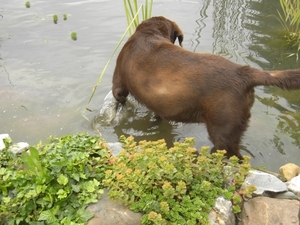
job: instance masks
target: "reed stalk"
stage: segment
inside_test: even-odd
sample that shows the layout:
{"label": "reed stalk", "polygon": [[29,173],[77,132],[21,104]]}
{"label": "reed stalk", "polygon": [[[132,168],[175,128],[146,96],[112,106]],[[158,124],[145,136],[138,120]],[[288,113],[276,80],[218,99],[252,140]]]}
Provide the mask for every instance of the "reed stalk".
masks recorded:
{"label": "reed stalk", "polygon": [[138,8],[138,4],[137,0],[124,0],[124,7],[128,26],[127,27],[125,31],[121,37],[114,50],[104,67],[97,80],[96,84],[93,88],[87,104],[83,111],[82,116],[89,121],[90,121],[85,115],[86,110],[87,111],[91,111],[88,107],[99,85],[108,66],[116,52],[123,40],[127,33],[129,32],[130,36],[132,35],[136,28],[139,24],[140,19],[139,18],[139,14],[141,10],[142,12],[142,20],[145,20],[151,17],[153,0],[147,1],[149,0],[145,0],[145,4],[141,4]]}

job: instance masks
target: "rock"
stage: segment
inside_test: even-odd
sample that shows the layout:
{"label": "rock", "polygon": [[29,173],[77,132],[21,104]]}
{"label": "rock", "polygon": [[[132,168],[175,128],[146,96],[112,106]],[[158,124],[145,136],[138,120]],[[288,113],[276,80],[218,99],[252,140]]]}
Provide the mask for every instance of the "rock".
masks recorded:
{"label": "rock", "polygon": [[87,208],[88,211],[95,213],[94,217],[88,221],[87,225],[139,225],[141,224],[141,220],[142,214],[133,212],[123,205],[119,203],[108,198],[108,193],[109,192],[105,191],[100,200],[96,203],[89,205]]}
{"label": "rock", "polygon": [[12,142],[10,137],[9,134],[0,134],[0,151],[1,151],[6,147],[5,145],[5,141],[9,143],[11,146],[9,146],[9,150],[13,153],[16,154],[20,153],[28,149],[29,148],[29,144],[25,142],[19,142],[19,143],[11,145],[11,142]]}
{"label": "rock", "polygon": [[280,199],[291,199],[298,200],[298,198],[293,192],[289,191],[285,192],[284,192],[277,194],[276,194],[275,198]]}
{"label": "rock", "polygon": [[298,196],[300,197],[300,175],[297,176],[293,178],[288,182],[286,182],[288,189],[294,193]]}
{"label": "rock", "polygon": [[240,220],[238,225],[291,225],[296,224],[294,225],[299,225],[300,220],[299,219],[299,209],[300,205],[299,201],[295,200],[281,199],[277,199],[260,196],[252,199],[244,203],[244,206],[240,216]]}
{"label": "rock", "polygon": [[0,134],[0,151],[1,151],[6,147],[4,141],[6,139],[10,139],[10,136],[7,134]]}
{"label": "rock", "polygon": [[121,143],[119,142],[116,142],[112,143],[107,143],[108,147],[111,151],[113,156],[118,156],[122,150],[123,148]]}
{"label": "rock", "polygon": [[300,173],[300,167],[295,164],[291,163],[289,163],[285,164],[286,165],[280,167],[279,170],[281,175],[288,181],[289,181],[294,177],[298,176]]}
{"label": "rock", "polygon": [[231,201],[227,200],[223,197],[218,197],[215,202],[215,205],[209,214],[209,223],[212,225],[230,225],[235,224],[235,216],[232,211],[232,205]]}
{"label": "rock", "polygon": [[114,97],[112,93],[112,91],[110,91],[106,96],[104,99],[104,102],[100,110],[99,114],[97,118],[97,122],[104,126],[108,126],[111,125],[115,118],[117,113],[117,104],[118,104]]}
{"label": "rock", "polygon": [[18,143],[13,145],[9,147],[9,149],[12,153],[17,154],[19,154],[23,152],[24,151],[28,150],[29,146],[29,144],[25,142],[20,142]]}
{"label": "rock", "polygon": [[253,185],[258,189],[252,194],[255,195],[268,195],[268,196],[273,193],[277,193],[287,191],[287,188],[285,184],[279,179],[275,176],[274,175],[259,171],[255,170],[250,170],[243,184],[243,186]]}

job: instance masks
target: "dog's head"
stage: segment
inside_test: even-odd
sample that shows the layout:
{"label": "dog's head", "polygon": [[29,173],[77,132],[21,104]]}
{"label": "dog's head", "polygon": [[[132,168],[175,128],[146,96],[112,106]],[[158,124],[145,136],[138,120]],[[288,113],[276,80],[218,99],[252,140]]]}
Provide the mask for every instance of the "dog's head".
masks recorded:
{"label": "dog's head", "polygon": [[182,31],[176,23],[166,18],[161,16],[156,16],[158,17],[153,17],[149,19],[144,21],[137,27],[136,31],[143,30],[141,29],[146,29],[151,32],[151,31],[155,31],[152,33],[154,34],[158,32],[164,37],[168,39],[174,44],[176,40],[176,38],[178,38],[179,44],[182,48],[183,35]]}

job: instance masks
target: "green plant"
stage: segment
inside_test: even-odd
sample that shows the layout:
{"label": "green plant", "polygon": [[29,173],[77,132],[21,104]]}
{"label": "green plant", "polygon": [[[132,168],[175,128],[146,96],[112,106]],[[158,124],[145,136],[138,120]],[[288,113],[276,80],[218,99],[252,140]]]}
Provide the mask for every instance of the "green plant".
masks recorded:
{"label": "green plant", "polygon": [[297,52],[290,55],[295,55],[298,61],[299,58],[300,44],[300,1],[298,0],[279,0],[281,6],[282,12],[277,11],[279,16],[278,19],[280,22],[285,31],[285,35],[284,36],[288,44],[292,46],[297,46]]}
{"label": "green plant", "polygon": [[63,20],[67,20],[67,14],[63,14]]}
{"label": "green plant", "polygon": [[77,33],[75,32],[71,32],[71,39],[75,41],[76,39],[77,41]]}
{"label": "green plant", "polygon": [[26,8],[30,8],[30,2],[28,0],[25,4]]}
{"label": "green plant", "polygon": [[[140,20],[138,15],[139,11],[137,0],[123,0],[126,17],[128,25],[130,28],[129,32],[130,36],[131,36],[139,24],[140,22],[139,23]],[[145,0],[145,3],[141,5],[142,7],[142,20],[150,19],[152,11],[153,0],[147,1],[149,0]],[[133,22],[132,27],[131,24],[132,20]]]}
{"label": "green plant", "polygon": [[53,22],[56,24],[58,20],[58,17],[55,13],[53,16]]}
{"label": "green plant", "polygon": [[[164,140],[152,142],[141,141],[138,146],[132,137],[126,138],[122,135],[121,140],[124,149],[118,157],[112,157],[111,161],[112,169],[106,171],[106,176],[102,183],[109,188],[109,197],[120,201],[135,211],[143,213],[142,224],[199,224],[203,225],[208,224],[208,214],[214,204],[216,198],[222,195],[228,199],[235,200],[234,204],[235,212],[240,211],[239,205],[241,197],[238,190],[250,168],[249,157],[245,157],[245,160],[240,165],[237,157],[231,157],[227,163],[224,159],[225,151],[218,151],[217,153],[209,154],[209,147],[203,147],[198,157],[195,153],[194,139],[187,139],[182,143],[174,143],[174,147],[168,149]],[[246,193],[250,196],[250,190]],[[238,195],[240,199],[236,199]]]}
{"label": "green plant", "polygon": [[107,164],[110,154],[105,143],[101,141],[98,137],[94,137],[84,133],[79,133],[75,135],[67,135],[60,138],[51,138],[49,143],[44,144],[40,143],[34,147],[30,147],[29,152],[25,152],[19,157],[11,153],[7,148],[1,152],[0,177],[0,223],[11,225],[18,224],[53,224],[76,225],[83,224],[94,215],[84,209],[87,205],[98,200],[103,192],[101,181],[105,175],[105,171],[111,167]]}

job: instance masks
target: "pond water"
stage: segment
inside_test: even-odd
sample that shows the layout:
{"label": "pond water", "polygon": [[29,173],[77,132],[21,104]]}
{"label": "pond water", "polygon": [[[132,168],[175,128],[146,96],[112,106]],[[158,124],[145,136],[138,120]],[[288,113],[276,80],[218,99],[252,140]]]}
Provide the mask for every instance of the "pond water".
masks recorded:
{"label": "pond water", "polygon": [[[91,101],[88,105],[89,98],[101,72],[127,26],[122,1],[87,0],[83,1],[68,0],[60,1],[32,0],[30,9],[25,7],[25,1],[13,0],[0,0],[0,133],[9,133],[14,142],[25,141],[33,145],[40,140],[45,141],[50,135],[59,136],[69,133],[85,131],[94,134],[98,133],[82,115],[86,106],[92,111],[85,111],[86,117],[92,121],[97,115],[106,95],[110,90],[116,55],[109,65]],[[178,23],[185,35],[183,46],[191,51],[202,52],[212,52],[223,56],[235,62],[265,69],[279,69],[300,68],[300,63],[293,57],[286,56],[296,50],[287,48],[277,34],[281,27],[275,16],[280,7],[279,2],[272,0],[202,0],[177,1],[154,1],[153,15],[162,15]],[[288,162],[300,163],[300,141],[299,137],[300,127],[300,91],[284,91],[274,87],[256,87],[256,100],[252,110],[250,126],[243,139],[241,148],[244,155],[250,155],[254,166],[264,165],[267,169],[278,172],[278,167]],[[154,140],[164,138],[169,142],[182,140],[186,137],[195,137],[197,149],[206,144],[211,146],[204,124],[176,124],[165,121],[155,122],[143,107],[132,108],[121,122],[110,126],[94,124],[104,138],[111,142],[117,141],[120,134],[133,135],[138,139]],[[72,31],[77,32],[77,40],[73,41],[70,37]],[[54,24],[52,18],[53,14],[58,14],[58,23]],[[67,14],[68,19],[64,21],[63,14]]]}

